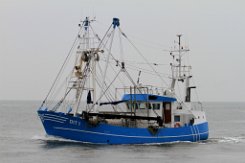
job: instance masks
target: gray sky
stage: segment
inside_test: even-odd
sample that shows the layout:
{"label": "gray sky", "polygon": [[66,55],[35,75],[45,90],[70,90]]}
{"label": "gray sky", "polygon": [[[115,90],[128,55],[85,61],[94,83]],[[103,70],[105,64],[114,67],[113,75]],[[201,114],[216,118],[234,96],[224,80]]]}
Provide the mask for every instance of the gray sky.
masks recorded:
{"label": "gray sky", "polygon": [[[68,1],[60,0],[0,0],[0,99],[5,100],[39,100],[44,98],[48,91],[62,63],[70,48],[78,30],[77,25],[81,19],[87,16],[95,16],[99,23],[106,28],[110,24],[113,17],[119,17],[121,21],[121,26],[129,35],[139,39],[146,40],[152,44],[155,42],[159,49],[168,49],[173,44],[176,34],[180,33],[184,34],[184,40],[189,46],[191,50],[190,57],[193,68],[193,73],[198,90],[200,100],[205,101],[245,101],[245,47],[244,43],[245,33],[245,0],[134,0],[72,0]],[[162,60],[168,56],[163,50]]]}

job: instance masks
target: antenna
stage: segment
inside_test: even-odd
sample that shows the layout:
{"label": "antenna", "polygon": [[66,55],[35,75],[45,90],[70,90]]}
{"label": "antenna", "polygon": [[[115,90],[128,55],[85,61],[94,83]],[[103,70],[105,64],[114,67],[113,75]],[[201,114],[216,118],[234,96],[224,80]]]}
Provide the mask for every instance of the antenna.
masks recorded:
{"label": "antenna", "polygon": [[177,34],[177,36],[179,39],[178,43],[179,47],[179,75],[181,78],[181,38],[182,34]]}

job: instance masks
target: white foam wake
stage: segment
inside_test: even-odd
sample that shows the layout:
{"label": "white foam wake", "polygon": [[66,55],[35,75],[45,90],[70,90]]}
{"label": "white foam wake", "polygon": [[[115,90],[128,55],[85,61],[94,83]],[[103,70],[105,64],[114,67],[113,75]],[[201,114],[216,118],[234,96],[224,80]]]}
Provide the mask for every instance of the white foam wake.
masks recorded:
{"label": "white foam wake", "polygon": [[222,136],[224,137],[213,138],[209,138],[207,142],[210,143],[233,143],[231,144],[236,143],[244,143],[245,141],[245,137],[241,136],[236,136],[230,137]]}
{"label": "white foam wake", "polygon": [[218,141],[221,143],[236,143],[245,142],[245,138],[243,137],[223,137]]}
{"label": "white foam wake", "polygon": [[52,136],[46,135],[36,135],[34,136],[30,139],[35,140],[39,140],[49,142],[76,142],[78,141],[66,139],[59,137]]}

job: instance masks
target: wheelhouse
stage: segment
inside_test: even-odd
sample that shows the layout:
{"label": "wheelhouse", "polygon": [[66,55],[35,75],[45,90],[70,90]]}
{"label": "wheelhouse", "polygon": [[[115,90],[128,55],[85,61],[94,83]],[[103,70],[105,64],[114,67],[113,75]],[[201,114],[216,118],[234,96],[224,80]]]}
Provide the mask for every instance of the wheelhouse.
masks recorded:
{"label": "wheelhouse", "polygon": [[175,101],[176,103],[176,98],[164,96],[149,94],[125,94],[122,99],[122,101],[125,101],[127,106],[127,111],[132,112],[136,114],[141,116],[156,117],[161,117],[161,118],[163,121],[164,125],[171,125],[172,119],[172,106],[173,108]]}

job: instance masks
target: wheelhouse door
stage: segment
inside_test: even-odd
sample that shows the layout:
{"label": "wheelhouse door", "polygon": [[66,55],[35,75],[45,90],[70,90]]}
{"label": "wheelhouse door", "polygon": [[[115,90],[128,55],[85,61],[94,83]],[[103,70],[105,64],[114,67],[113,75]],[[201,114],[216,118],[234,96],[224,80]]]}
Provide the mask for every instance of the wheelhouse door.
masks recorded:
{"label": "wheelhouse door", "polygon": [[171,123],[171,103],[163,103],[163,111],[164,123]]}

